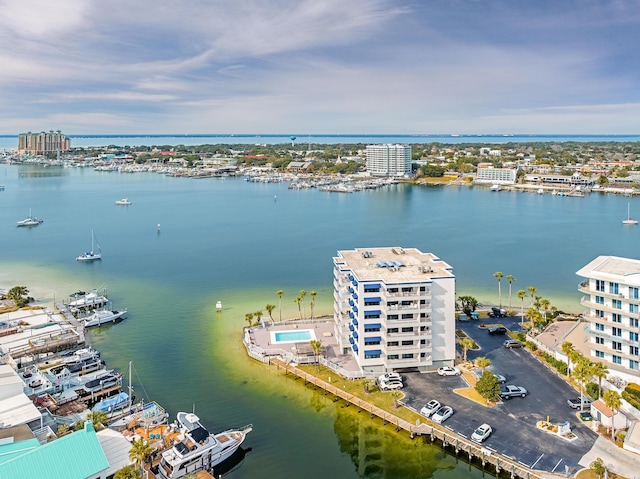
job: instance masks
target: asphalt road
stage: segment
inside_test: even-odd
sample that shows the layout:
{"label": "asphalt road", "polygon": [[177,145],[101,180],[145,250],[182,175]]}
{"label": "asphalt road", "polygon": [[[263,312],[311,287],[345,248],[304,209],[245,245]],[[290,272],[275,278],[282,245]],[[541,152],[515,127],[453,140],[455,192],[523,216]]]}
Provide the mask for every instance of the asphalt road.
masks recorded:
{"label": "asphalt road", "polygon": [[[441,377],[435,373],[405,373],[405,403],[418,411],[429,400],[434,399],[453,408],[455,412],[443,425],[468,438],[479,425],[486,422],[493,428],[493,433],[484,443],[484,447],[511,458],[530,468],[548,472],[565,473],[565,467],[574,472],[582,467],[577,462],[590,450],[598,436],[582,423],[566,402],[568,398],[578,396],[576,390],[534,357],[525,348],[509,349],[502,347],[507,335],[489,335],[486,330],[478,327],[480,321],[466,321],[457,325],[476,341],[481,350],[467,352],[468,359],[484,356],[491,360],[491,369],[507,378],[507,383],[525,387],[529,394],[524,398],[512,398],[492,408],[486,407],[457,394],[452,389],[467,387],[466,381],[460,376]],[[578,438],[569,441],[536,428],[537,421],[548,418],[555,424],[569,421],[572,431]],[[519,330],[518,319],[504,318],[500,320],[506,327],[515,331]]]}

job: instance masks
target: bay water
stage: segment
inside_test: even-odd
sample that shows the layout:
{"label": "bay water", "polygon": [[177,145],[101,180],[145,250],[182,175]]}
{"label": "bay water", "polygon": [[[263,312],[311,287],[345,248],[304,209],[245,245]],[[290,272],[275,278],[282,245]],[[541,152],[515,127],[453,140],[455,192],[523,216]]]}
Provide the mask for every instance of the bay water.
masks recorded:
{"label": "bay water", "polygon": [[[107,364],[126,373],[129,361],[133,361],[135,394],[164,404],[173,418],[177,410],[194,410],[212,431],[253,423],[254,427],[245,444],[248,451],[243,461],[225,476],[237,478],[286,477],[395,478],[480,477],[482,473],[420,440],[413,441],[372,419],[247,357],[240,341],[245,315],[275,304],[274,317],[280,316],[277,290],[283,290],[282,317],[298,316],[295,299],[300,290],[317,291],[315,315],[332,313],[332,258],[338,250],[384,246],[414,247],[436,254],[454,267],[458,295],[474,295],[483,305],[499,304],[496,270],[515,277],[511,305],[521,307],[514,293],[531,285],[560,310],[581,312],[577,270],[600,254],[636,257],[640,228],[621,225],[630,200],[632,217],[640,208],[638,199],[594,193],[582,198],[509,192],[462,186],[422,187],[402,184],[350,194],[288,189],[286,183],[254,183],[231,177],[210,179],[173,178],[149,173],[123,174],[80,168],[0,165],[0,244],[0,287],[27,286],[39,302],[59,302],[78,289],[106,288],[115,308],[129,308],[127,321],[89,331],[87,341],[102,352]],[[92,228],[103,253],[102,261],[81,264],[74,258],[91,247]],[[16,223],[30,212],[46,221],[34,228],[16,228]],[[509,305],[508,283],[502,278],[502,306]],[[134,203],[129,206],[117,206],[114,201],[127,196]],[[216,313],[215,302],[222,301],[223,311]]]}

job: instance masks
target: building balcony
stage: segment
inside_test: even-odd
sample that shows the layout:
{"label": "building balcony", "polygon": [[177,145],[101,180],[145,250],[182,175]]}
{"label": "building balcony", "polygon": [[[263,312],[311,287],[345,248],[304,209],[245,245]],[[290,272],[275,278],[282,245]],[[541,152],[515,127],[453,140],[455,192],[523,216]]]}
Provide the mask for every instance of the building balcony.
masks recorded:
{"label": "building balcony", "polygon": [[415,304],[405,305],[400,305],[402,304],[394,305],[387,305],[386,310],[389,311],[396,311],[411,310],[415,310],[420,309],[418,303],[413,303]]}

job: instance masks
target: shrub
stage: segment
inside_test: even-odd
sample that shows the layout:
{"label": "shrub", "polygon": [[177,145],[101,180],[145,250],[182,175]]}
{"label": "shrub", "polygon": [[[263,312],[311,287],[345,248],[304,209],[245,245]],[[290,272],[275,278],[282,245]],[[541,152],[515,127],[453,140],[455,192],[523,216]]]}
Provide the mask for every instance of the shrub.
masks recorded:
{"label": "shrub", "polygon": [[599,389],[598,391],[598,386],[596,383],[590,382],[586,385],[585,391],[586,389],[586,394],[592,398],[593,399],[597,399],[598,397]]}
{"label": "shrub", "polygon": [[526,347],[532,351],[536,352],[538,348],[536,344],[530,341],[526,341],[525,344]]}
{"label": "shrub", "polygon": [[629,383],[626,387],[622,393],[622,398],[624,399],[631,405],[637,409],[640,409],[640,385],[633,383]]}
{"label": "shrub", "polygon": [[526,333],[522,331],[521,331],[517,333],[517,339],[521,342],[525,342],[526,340]]}
{"label": "shrub", "polygon": [[549,364],[555,368],[558,372],[564,375],[567,375],[568,366],[565,362],[557,359],[548,353],[546,352],[540,352],[539,355],[541,357]]}

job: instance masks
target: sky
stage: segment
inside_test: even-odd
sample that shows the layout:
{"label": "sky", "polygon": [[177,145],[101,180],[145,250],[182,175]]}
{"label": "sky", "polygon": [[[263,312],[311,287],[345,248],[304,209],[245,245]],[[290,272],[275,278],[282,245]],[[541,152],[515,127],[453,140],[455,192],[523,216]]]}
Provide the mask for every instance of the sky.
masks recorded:
{"label": "sky", "polygon": [[0,0],[0,134],[59,130],[67,134],[513,134],[640,134],[640,0],[253,0]]}

